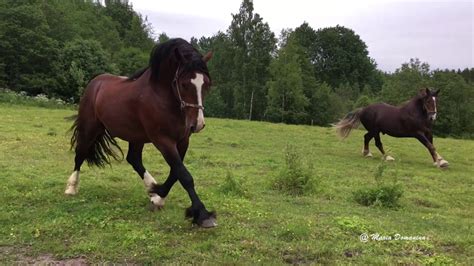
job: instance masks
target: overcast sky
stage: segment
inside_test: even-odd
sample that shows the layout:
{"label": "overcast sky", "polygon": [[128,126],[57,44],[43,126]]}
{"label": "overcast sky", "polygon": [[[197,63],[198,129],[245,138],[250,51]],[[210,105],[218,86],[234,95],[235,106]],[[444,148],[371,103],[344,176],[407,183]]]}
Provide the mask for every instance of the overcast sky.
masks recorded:
{"label": "overcast sky", "polygon": [[[432,69],[439,68],[456,68],[474,67],[473,39],[474,35],[474,5],[472,0],[332,0],[325,1],[307,0],[254,0],[254,12],[260,14],[264,21],[268,23],[278,38],[282,28],[296,28],[305,21],[314,29],[339,25],[345,26],[355,31],[368,46],[369,54],[377,63],[379,69],[392,72],[402,64],[417,56],[421,61],[429,63]],[[130,0],[135,10],[147,17],[157,35],[164,32],[171,37],[181,37],[188,40],[193,36],[197,38],[204,36],[209,37],[220,31],[226,31],[232,20],[232,14],[238,13],[242,0]]]}

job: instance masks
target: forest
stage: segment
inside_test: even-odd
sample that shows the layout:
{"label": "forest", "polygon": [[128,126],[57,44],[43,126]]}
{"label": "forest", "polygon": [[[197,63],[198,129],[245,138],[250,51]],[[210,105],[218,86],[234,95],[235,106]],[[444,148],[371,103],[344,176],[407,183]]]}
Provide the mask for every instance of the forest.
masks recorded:
{"label": "forest", "polygon": [[[230,24],[226,30],[209,37],[196,36],[188,40],[201,52],[213,51],[214,56],[209,65],[213,86],[205,101],[206,115],[213,117],[269,121],[279,123],[329,126],[350,111],[374,102],[383,102],[398,105],[413,97],[422,87],[433,87],[441,90],[439,102],[439,117],[434,126],[435,135],[468,138],[474,138],[474,69],[431,69],[429,63],[413,58],[400,63],[400,67],[390,74],[378,69],[375,60],[369,56],[367,44],[353,30],[340,25],[317,29],[305,22],[293,29],[288,28],[277,34],[271,31],[269,24],[255,11],[251,0],[243,0],[239,10],[229,16]],[[101,1],[74,0],[62,1],[28,0],[0,0],[0,90],[7,90],[32,96],[41,95],[73,104],[78,102],[85,86],[94,76],[105,72],[120,75],[130,75],[148,64],[149,54],[154,45],[175,36],[173,32],[155,34],[147,19],[135,11],[128,1],[109,0]]]}

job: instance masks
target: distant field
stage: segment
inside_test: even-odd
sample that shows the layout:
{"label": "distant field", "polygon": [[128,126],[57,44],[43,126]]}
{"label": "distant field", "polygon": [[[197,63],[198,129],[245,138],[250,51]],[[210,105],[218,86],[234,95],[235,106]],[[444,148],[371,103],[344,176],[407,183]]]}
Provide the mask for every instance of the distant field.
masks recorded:
{"label": "distant field", "polygon": [[[356,130],[345,142],[338,140],[331,128],[300,126],[207,118],[205,131],[192,137],[185,163],[195,179],[196,189],[209,210],[217,210],[219,227],[208,230],[192,227],[189,221],[184,219],[184,209],[190,205],[187,195],[178,183],[172,190],[162,211],[150,212],[147,207],[148,201],[142,182],[125,160],[103,169],[83,167],[79,195],[67,198],[63,193],[67,179],[73,168],[73,154],[69,149],[69,129],[71,122],[63,119],[75,111],[0,104],[0,259],[3,263],[59,261],[135,263],[205,263],[280,264],[284,263],[363,264],[453,264],[474,265],[474,240],[473,233],[474,207],[474,141],[435,138],[435,145],[442,156],[450,162],[449,170],[440,170],[433,166],[427,150],[414,139],[396,139],[382,135],[382,141],[396,162],[383,163],[372,142],[371,147],[374,158],[366,159],[360,155],[363,131]],[[289,196],[272,189],[272,182],[284,166],[284,150],[289,143],[314,165],[313,176],[318,181],[315,193],[303,196]],[[388,183],[398,181],[404,191],[399,208],[365,207],[355,202],[352,193],[361,187],[375,185],[375,175],[381,164],[385,164],[382,179]],[[168,167],[153,145],[147,145],[144,154],[144,165],[160,183],[167,177]],[[387,235],[418,236],[428,238],[424,240],[359,241],[360,233]],[[228,174],[246,191],[240,193],[229,193],[224,188]],[[122,148],[126,153],[127,146],[123,142]]]}

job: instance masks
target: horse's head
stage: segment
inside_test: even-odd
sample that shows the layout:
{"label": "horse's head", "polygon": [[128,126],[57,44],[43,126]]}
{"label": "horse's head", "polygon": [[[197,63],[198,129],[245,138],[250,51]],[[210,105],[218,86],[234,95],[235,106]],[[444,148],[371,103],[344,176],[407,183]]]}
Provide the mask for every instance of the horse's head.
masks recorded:
{"label": "horse's head", "polygon": [[432,121],[436,120],[437,116],[437,102],[438,94],[440,91],[439,89],[435,91],[436,90],[431,90],[428,88],[424,88],[426,89],[421,89],[419,94],[423,105],[423,108],[427,115],[429,120]]}
{"label": "horse's head", "polygon": [[203,56],[188,42],[180,38],[176,38],[157,45],[153,50],[150,56],[150,61],[151,75],[150,80],[157,83],[168,84],[171,82],[170,88],[176,99],[181,112],[185,117],[185,124],[186,130],[196,133],[202,130],[205,126],[203,109],[203,99],[210,87],[211,80],[207,66],[207,62],[211,59],[212,53],[210,52]]}
{"label": "horse's head", "polygon": [[195,58],[190,61],[179,66],[176,71],[175,78],[173,82],[173,88],[175,89],[175,93],[180,103],[181,109],[184,113],[186,118],[186,128],[190,129],[192,133],[199,133],[205,126],[203,100],[210,88],[211,82],[210,77],[205,66],[212,56],[211,51],[205,55],[199,58]]}

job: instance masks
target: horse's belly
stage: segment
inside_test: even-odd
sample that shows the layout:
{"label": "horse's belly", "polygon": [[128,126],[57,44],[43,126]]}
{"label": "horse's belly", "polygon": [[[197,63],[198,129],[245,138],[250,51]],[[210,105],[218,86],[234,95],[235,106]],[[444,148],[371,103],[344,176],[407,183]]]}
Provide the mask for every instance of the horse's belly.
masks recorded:
{"label": "horse's belly", "polygon": [[408,137],[410,136],[405,133],[396,131],[387,131],[389,132],[380,131],[384,134],[386,134],[393,137]]}
{"label": "horse's belly", "polygon": [[112,137],[117,137],[123,140],[131,142],[148,142],[147,136],[139,123],[135,123],[125,122],[126,119],[115,120],[111,119],[103,119],[103,123],[105,127]]}
{"label": "horse's belly", "polygon": [[95,104],[96,114],[101,123],[102,123],[111,136],[116,137],[131,142],[146,142],[147,140],[145,132],[138,116],[136,105],[133,100],[137,96],[128,88],[119,86],[115,84],[107,84],[107,86],[103,85],[97,96]]}
{"label": "horse's belly", "polygon": [[117,108],[113,110],[106,107],[99,109],[97,114],[99,119],[109,133],[113,137],[117,137],[123,140],[131,142],[146,142],[147,138],[142,126],[137,115],[124,110],[128,108]]}

